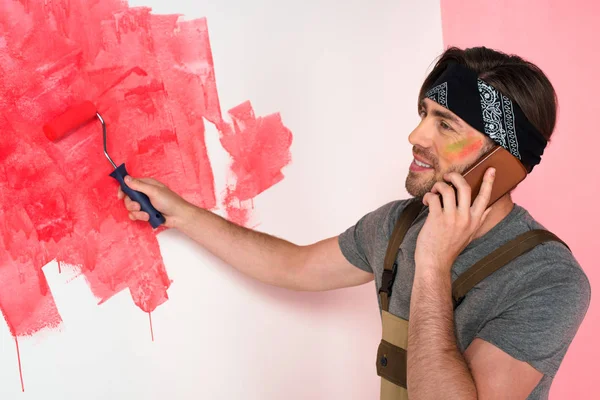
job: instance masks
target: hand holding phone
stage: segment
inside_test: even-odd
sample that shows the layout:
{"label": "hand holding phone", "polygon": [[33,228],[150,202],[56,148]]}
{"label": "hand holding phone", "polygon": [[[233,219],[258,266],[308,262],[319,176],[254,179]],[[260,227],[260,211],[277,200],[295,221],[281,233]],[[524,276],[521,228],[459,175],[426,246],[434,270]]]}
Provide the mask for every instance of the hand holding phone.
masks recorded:
{"label": "hand holding phone", "polygon": [[[479,194],[485,173],[488,169],[493,167],[496,171],[496,175],[492,190],[488,207],[492,205],[499,199],[517,186],[527,175],[527,171],[520,161],[504,148],[500,146],[496,146],[480,158],[463,173],[462,175],[471,188],[471,206]],[[457,190],[452,183],[446,182],[449,185],[456,191]],[[440,193],[440,199],[443,208],[443,200]],[[458,205],[458,194],[456,197]]]}
{"label": "hand holding phone", "polygon": [[[499,199],[506,194],[527,176],[526,170],[519,160],[502,147],[495,147],[485,154],[464,172],[461,177],[458,173],[445,174],[445,178],[450,182],[437,182],[433,187],[430,193],[424,195],[423,204],[429,208],[429,213],[417,239],[417,245],[415,255],[415,262],[423,268],[432,268],[447,274],[458,256],[470,242],[491,211],[490,207]],[[454,194],[449,190],[448,185],[456,191],[456,187],[461,187],[460,192]],[[490,168],[495,169],[495,174],[486,174]],[[471,188],[470,196],[466,184]],[[448,203],[456,199],[456,204]],[[447,211],[442,213],[442,207]],[[437,194],[441,199],[436,198]]]}
{"label": "hand holding phone", "polygon": [[488,207],[494,204],[500,198],[516,187],[527,175],[527,171],[520,161],[504,148],[500,146],[496,146],[484,155],[475,163],[463,173],[463,176],[471,188],[471,205],[479,193],[485,172],[492,167],[496,169],[496,176],[494,182]]}

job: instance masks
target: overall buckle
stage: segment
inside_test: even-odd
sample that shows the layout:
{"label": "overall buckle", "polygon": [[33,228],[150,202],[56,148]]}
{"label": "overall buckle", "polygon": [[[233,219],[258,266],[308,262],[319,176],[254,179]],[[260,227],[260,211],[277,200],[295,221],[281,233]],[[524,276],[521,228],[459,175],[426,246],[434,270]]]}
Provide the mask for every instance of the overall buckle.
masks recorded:
{"label": "overall buckle", "polygon": [[379,293],[386,292],[389,298],[391,297],[392,289],[396,277],[398,266],[396,261],[393,265],[392,270],[384,269],[382,276],[382,284]]}

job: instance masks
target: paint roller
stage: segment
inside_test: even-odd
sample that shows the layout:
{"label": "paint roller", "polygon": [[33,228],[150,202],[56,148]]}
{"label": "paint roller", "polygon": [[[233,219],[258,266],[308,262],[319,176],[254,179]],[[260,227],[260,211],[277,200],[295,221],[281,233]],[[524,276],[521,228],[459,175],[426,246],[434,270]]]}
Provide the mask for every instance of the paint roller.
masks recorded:
{"label": "paint roller", "polygon": [[130,199],[140,204],[141,210],[149,214],[149,222],[153,228],[156,228],[165,222],[165,218],[159,211],[154,208],[146,194],[133,190],[126,185],[124,179],[128,174],[124,163],[117,167],[107,152],[107,133],[105,121],[98,112],[94,104],[89,101],[85,101],[53,119],[52,121],[43,126],[43,131],[47,138],[54,142],[59,140],[75,129],[87,123],[96,118],[100,121],[102,127],[103,135],[104,154],[114,169],[109,175],[118,181],[123,191],[128,195]]}

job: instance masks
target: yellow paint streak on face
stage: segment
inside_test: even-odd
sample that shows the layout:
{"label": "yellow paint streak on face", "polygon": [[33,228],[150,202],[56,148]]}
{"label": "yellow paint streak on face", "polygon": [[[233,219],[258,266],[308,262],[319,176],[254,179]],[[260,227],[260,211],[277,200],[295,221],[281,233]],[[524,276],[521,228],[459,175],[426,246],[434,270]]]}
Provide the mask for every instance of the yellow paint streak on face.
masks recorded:
{"label": "yellow paint streak on face", "polygon": [[463,139],[462,139],[454,143],[450,144],[445,147],[445,155],[448,160],[453,163],[456,162],[462,162],[474,154],[478,154],[484,146],[484,139],[475,135],[473,135]]}

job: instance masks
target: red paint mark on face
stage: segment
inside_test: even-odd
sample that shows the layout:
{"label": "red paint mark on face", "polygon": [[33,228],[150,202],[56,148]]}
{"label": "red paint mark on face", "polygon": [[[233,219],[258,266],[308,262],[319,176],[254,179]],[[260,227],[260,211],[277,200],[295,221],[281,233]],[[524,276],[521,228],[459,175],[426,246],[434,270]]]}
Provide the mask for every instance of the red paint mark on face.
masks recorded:
{"label": "red paint mark on face", "polygon": [[116,196],[117,184],[109,175],[112,168],[103,154],[101,125],[94,120],[55,143],[50,143],[42,133],[42,125],[84,99],[94,102],[107,124],[108,152],[117,164],[125,162],[132,176],[153,176],[166,183],[185,198],[202,208],[215,208],[216,202],[212,170],[204,141],[205,121],[215,124],[220,131],[222,144],[232,157],[231,174],[234,179],[225,202],[231,220],[244,224],[250,211],[245,202],[283,179],[281,169],[290,162],[291,133],[283,124],[278,114],[256,117],[248,101],[230,110],[231,124],[222,118],[206,19],[180,21],[176,15],[152,15],[149,8],[130,8],[122,0],[29,2],[6,0],[0,20],[0,176],[0,308],[13,336],[33,334],[43,328],[57,326],[61,320],[42,270],[53,259],[76,266],[89,284],[91,291],[102,303],[124,289],[129,291],[135,304],[149,314],[166,300],[170,283],[155,236],[161,229],[153,232],[147,223],[132,223]]}
{"label": "red paint mark on face", "polygon": [[483,139],[475,136],[471,136],[446,146],[446,156],[450,162],[457,162],[463,161],[467,158],[478,152],[482,149],[484,144]]}

